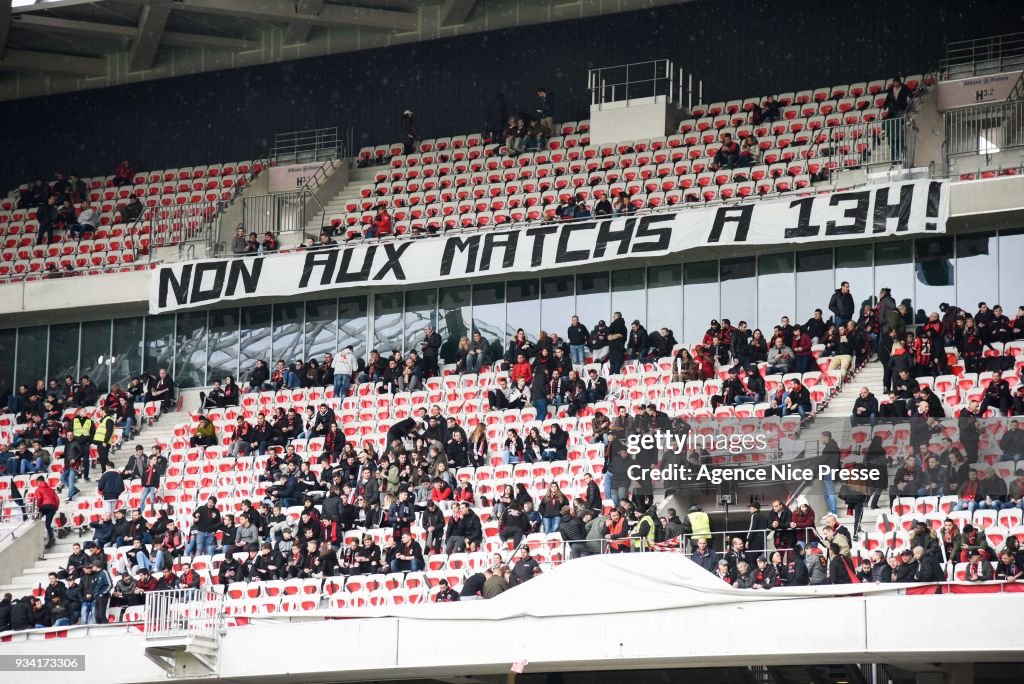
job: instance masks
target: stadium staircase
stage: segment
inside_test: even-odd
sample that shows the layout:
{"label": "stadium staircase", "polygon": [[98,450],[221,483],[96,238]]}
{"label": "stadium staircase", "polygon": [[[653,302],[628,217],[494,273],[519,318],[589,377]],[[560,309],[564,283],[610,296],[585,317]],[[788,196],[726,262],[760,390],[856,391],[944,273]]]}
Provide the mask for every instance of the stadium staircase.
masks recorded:
{"label": "stadium staircase", "polygon": [[[863,366],[845,383],[842,391],[832,398],[827,407],[816,415],[809,428],[805,430],[808,439],[816,439],[822,430],[831,430],[835,433],[842,427],[842,436],[834,435],[841,444],[851,444],[849,416],[850,418],[861,387],[868,387],[869,391],[880,401],[886,396],[883,392],[883,383],[884,371],[881,363],[874,359]],[[877,517],[889,510],[888,493],[882,493],[877,510],[865,506],[861,528],[864,532],[869,532],[875,529]],[[816,481],[807,496],[812,507],[820,516],[827,512],[824,497],[824,486]],[[853,532],[854,516],[846,514],[847,510],[843,500],[837,502],[837,512],[840,522]],[[862,459],[854,456],[855,462],[862,463]],[[837,494],[840,485],[836,485]]]}
{"label": "stadium staircase", "polygon": [[[85,515],[87,524],[89,515],[102,513],[102,503],[86,512],[79,508],[81,504],[87,502],[94,504],[99,500],[96,491],[96,483],[99,478],[99,467],[93,467],[90,473],[91,483],[79,478],[76,484],[80,491],[71,503],[64,502],[66,492],[62,493],[60,512],[68,517],[68,533],[62,538],[57,538],[53,546],[42,551],[39,558],[33,566],[25,568],[20,575],[14,576],[10,584],[0,585],[0,595],[10,592],[15,598],[30,594],[47,584],[47,575],[64,565],[71,553],[73,544],[82,543],[93,537],[87,526],[80,534],[73,522],[76,515]],[[110,459],[116,468],[123,468],[134,451],[136,445],[142,445],[148,454],[153,444],[158,443],[166,450],[173,435],[175,425],[187,421],[189,416],[187,411],[162,414],[153,426],[144,426],[134,439],[121,445],[117,451],[112,451]],[[127,489],[132,489],[131,483],[126,483]]]}
{"label": "stadium staircase", "polygon": [[372,166],[364,168],[351,167],[349,171],[348,182],[324,206],[323,218],[319,215],[314,216],[307,223],[304,230],[304,234],[315,238],[321,231],[321,219],[329,223],[331,218],[343,215],[346,211],[346,204],[360,197],[362,186],[373,183],[377,174],[378,168]]}

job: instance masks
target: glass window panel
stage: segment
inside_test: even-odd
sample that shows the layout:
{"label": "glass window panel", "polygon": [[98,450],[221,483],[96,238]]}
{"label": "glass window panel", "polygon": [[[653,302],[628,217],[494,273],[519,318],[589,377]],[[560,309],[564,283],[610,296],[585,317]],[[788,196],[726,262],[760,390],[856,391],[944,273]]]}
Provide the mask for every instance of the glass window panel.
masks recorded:
{"label": "glass window panel", "polygon": [[[472,295],[472,301],[473,329],[479,330],[482,336],[489,341],[491,350],[491,358],[499,358],[503,351],[503,335],[506,323],[505,308],[505,283],[490,283],[473,286]],[[444,356],[446,362],[454,362],[455,356]],[[460,336],[455,338],[456,347]]]}
{"label": "glass window panel", "polygon": [[303,304],[299,302],[288,302],[273,305],[273,329],[272,352],[275,360],[282,359],[290,366],[297,360],[303,360]]}
{"label": "glass window panel", "polygon": [[6,398],[15,390],[14,383],[14,371],[17,333],[15,329],[0,330],[0,401],[0,405],[6,405]]}
{"label": "glass window panel", "polygon": [[36,326],[18,329],[17,354],[16,384],[34,387],[37,380],[45,378],[48,341],[48,326]]}
{"label": "glass window panel", "polygon": [[683,306],[682,267],[679,263],[663,266],[651,267],[647,269],[647,308],[652,326],[658,328],[664,327],[668,328],[679,342],[683,329]]}
{"label": "glass window panel", "polygon": [[913,310],[914,287],[914,275],[912,261],[911,240],[901,240],[875,243],[875,281],[877,291],[884,287],[889,288],[893,297],[898,304],[907,304],[909,309]]}
{"label": "glass window panel", "polygon": [[835,250],[835,278],[832,289],[838,288],[841,282],[846,281],[850,283],[850,291],[855,303],[857,319],[866,303],[873,304],[875,301],[874,260],[872,245],[861,245],[837,246]]}
{"label": "glass window panel", "polygon": [[[576,313],[582,322],[592,329],[601,319],[607,323],[611,321],[610,278],[607,272],[576,275]],[[631,319],[627,310],[623,315],[627,322],[627,327]],[[568,321],[564,319],[559,327],[568,329]]]}
{"label": "glass window panel", "polygon": [[374,295],[374,348],[380,351],[382,356],[388,357],[393,349],[402,350],[403,340],[403,292],[392,292]]}
{"label": "glass window panel", "polygon": [[472,322],[471,299],[471,291],[469,286],[444,287],[439,290],[438,311],[438,332],[442,339],[442,345],[439,356],[444,359],[454,359],[459,339],[463,336],[468,336]]}
{"label": "glass window panel", "polygon": [[143,317],[116,319],[113,322],[111,359],[111,382],[126,387],[132,378],[141,375],[142,369],[143,331]]}
{"label": "glass window panel", "polygon": [[[506,311],[507,319],[504,339],[487,341],[503,343],[514,336],[518,328],[524,328],[529,339],[534,339],[541,327],[540,285],[538,279],[508,282],[506,293]],[[568,328],[570,319],[566,318],[561,326],[557,320],[553,320],[549,330],[558,332],[558,334],[564,336]]]}
{"label": "glass window panel", "polygon": [[147,316],[145,322],[145,338],[143,362],[144,371],[156,377],[160,368],[166,368],[174,378],[173,358],[175,319],[173,313],[155,316]]}
{"label": "glass window panel", "polygon": [[796,252],[796,320],[806,321],[811,318],[816,308],[821,308],[826,318],[832,316],[827,309],[828,299],[823,300],[823,293],[830,295],[838,285],[833,283],[833,255],[831,249]]}
{"label": "glass window panel", "polygon": [[705,332],[709,326],[710,321],[719,317],[719,277],[717,261],[703,261],[685,264],[683,268],[684,282],[684,303],[683,307],[684,319],[683,332],[685,338],[678,340],[691,346],[702,341]]}
{"label": "glass window panel", "polygon": [[207,355],[207,379],[210,384],[215,380],[221,380],[227,375],[232,375],[237,382],[239,375],[238,363],[239,359],[239,335],[240,313],[238,308],[213,310],[209,312],[209,331]]}
{"label": "glass window panel", "polygon": [[71,375],[77,381],[80,377],[78,367],[80,324],[76,323],[50,325],[48,372],[48,378],[56,378],[60,384],[66,375]]}
{"label": "glass window panel", "polygon": [[357,357],[364,357],[366,350],[368,327],[367,300],[366,296],[342,297],[338,303],[338,344],[341,349],[351,345]]}
{"label": "glass window panel", "polygon": [[189,388],[203,386],[205,382],[205,366],[207,354],[207,311],[180,313],[177,317],[175,383],[181,388]]}
{"label": "glass window panel", "polygon": [[[574,279],[571,275],[542,278],[540,282],[541,304],[541,317],[539,325],[533,328],[517,325],[510,316],[510,327],[523,327],[529,340],[536,341],[536,336],[540,329],[567,331],[572,316],[577,313],[574,300]],[[592,331],[598,319],[588,320],[580,315],[580,321]]]}
{"label": "glass window panel", "polygon": [[937,236],[915,240],[916,259],[915,264],[915,300],[914,321],[919,324],[926,322],[930,313],[935,312],[939,313],[939,305],[944,302],[953,303],[956,299],[954,283],[954,238],[950,236]]}
{"label": "glass window panel", "polygon": [[271,351],[272,319],[271,305],[242,307],[240,315],[241,321],[239,343],[239,361],[240,375],[247,379],[257,360],[263,360],[271,371],[276,365],[276,358],[272,358]]}
{"label": "glass window panel", "polygon": [[[758,310],[758,326],[762,328],[774,326],[784,315],[801,322],[805,321],[812,316],[802,317],[795,316],[795,255],[791,252],[758,256],[758,290],[757,294]],[[827,307],[818,300],[819,304],[811,309],[820,308],[827,312]],[[725,315],[733,325],[738,325],[738,320]],[[748,319],[748,326],[755,327]],[[817,296],[822,297],[824,293],[819,292]]]}
{"label": "glass window panel", "polygon": [[[88,375],[101,393],[109,392],[110,385],[110,376],[114,361],[111,355],[111,321],[107,320],[82,322],[81,333],[81,348],[80,371],[81,375]],[[137,349],[140,335],[135,340]],[[127,383],[120,383],[122,388],[127,387]]]}
{"label": "glass window panel", "polygon": [[[1017,308],[1024,303],[1024,270],[1021,266],[1021,255],[1024,255],[1024,229],[1007,231],[1000,231],[999,239],[999,302],[1004,308],[1004,314],[1012,319],[1016,314]],[[958,304],[961,308],[965,308],[963,304],[958,299]]]}
{"label": "glass window panel", "polygon": [[333,354],[337,348],[337,299],[329,299],[305,301],[305,359],[317,358],[318,362],[322,361],[325,354],[329,353]]}
{"label": "glass window panel", "polygon": [[[1005,302],[994,301],[999,296],[998,279],[993,277],[1001,268],[1021,271],[1021,261],[1024,251],[1011,252],[1001,255],[997,254],[998,240],[993,232],[973,235],[958,236],[956,240],[956,262],[957,276],[955,300],[960,308],[972,313],[977,312],[977,303],[984,301],[991,307],[998,303],[1004,305],[1004,314],[1013,317],[1017,307],[1023,300],[1024,290],[1018,290]],[[953,297],[946,301],[953,302]]]}
{"label": "glass window panel", "polygon": [[611,275],[612,291],[612,311],[622,311],[624,319],[628,322],[638,320],[646,327],[657,327],[657,322],[649,326],[647,317],[645,285],[645,270],[640,268],[617,271],[613,271]]}
{"label": "glass window panel", "polygon": [[[754,256],[721,260],[721,318],[728,318],[735,325],[741,320],[749,322],[756,320],[757,314],[757,297],[756,262]],[[704,321],[705,329],[709,325],[710,319]]]}
{"label": "glass window panel", "polygon": [[437,329],[437,293],[436,289],[412,291],[405,293],[405,348],[406,352],[413,350],[420,351],[420,343],[424,337],[424,328],[428,325]]}

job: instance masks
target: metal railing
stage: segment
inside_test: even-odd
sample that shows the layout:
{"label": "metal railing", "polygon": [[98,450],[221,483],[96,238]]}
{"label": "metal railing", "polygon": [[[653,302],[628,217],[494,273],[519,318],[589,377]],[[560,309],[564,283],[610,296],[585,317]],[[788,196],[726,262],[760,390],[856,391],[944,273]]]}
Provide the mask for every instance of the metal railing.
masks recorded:
{"label": "metal railing", "polygon": [[[316,190],[327,180],[330,173],[344,162],[338,159],[332,159],[324,162],[306,181],[301,189],[291,192],[266,194],[247,197],[243,196],[243,223],[247,231],[280,233],[287,232],[303,232],[303,237],[316,237],[326,218],[326,208],[317,196]],[[308,223],[314,223],[319,227],[313,235],[307,235],[305,229]]]}
{"label": "metal railing", "polygon": [[982,74],[992,74],[1024,67],[1024,33],[1015,33],[947,43],[945,56],[941,61],[940,65],[943,76],[948,79],[962,78]]}
{"label": "metal railing", "polygon": [[[960,156],[984,156],[986,163],[995,154],[1003,150],[1024,147],[1024,99],[951,110],[944,113],[944,145],[947,159]],[[947,160],[947,170],[951,166]]]}
{"label": "metal railing", "polygon": [[1022,72],[1020,77],[1019,77],[1007,98],[1007,101],[1013,101],[1024,100],[1024,72]]}
{"label": "metal railing", "polygon": [[323,128],[279,133],[275,135],[273,145],[270,151],[270,159],[273,164],[297,163],[315,161],[323,161],[345,156],[345,143],[339,136],[338,127]]}
{"label": "metal railing", "polygon": [[811,141],[818,144],[818,157],[823,158],[827,169],[834,170],[863,166],[903,164],[913,157],[913,126],[907,118],[900,117],[853,124],[844,124],[819,129],[811,133]]}
{"label": "metal railing", "polygon": [[591,106],[598,106],[615,102],[624,102],[628,104],[631,100],[664,98],[669,104],[675,100],[676,71],[671,60],[663,59],[594,69],[589,71],[588,85],[591,95]]}
{"label": "metal railing", "polygon": [[[204,241],[207,251],[207,257],[219,231],[218,227],[222,211],[226,203],[219,200],[194,203],[147,208],[136,224],[141,232],[148,223],[149,233],[149,258],[151,262],[154,248],[178,245],[182,251],[186,242],[200,240]],[[144,233],[139,233],[139,239],[143,237]]]}
{"label": "metal railing", "polygon": [[175,589],[162,591],[146,592],[145,597],[144,631],[147,640],[198,637],[218,640],[223,624],[223,612],[224,596],[218,593],[203,589]]}

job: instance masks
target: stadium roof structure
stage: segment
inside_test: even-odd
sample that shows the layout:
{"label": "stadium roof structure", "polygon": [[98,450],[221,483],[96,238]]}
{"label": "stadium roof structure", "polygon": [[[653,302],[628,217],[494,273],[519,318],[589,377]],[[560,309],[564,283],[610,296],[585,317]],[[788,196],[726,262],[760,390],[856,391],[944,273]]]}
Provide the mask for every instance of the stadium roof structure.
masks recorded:
{"label": "stadium roof structure", "polygon": [[[0,6],[0,99],[12,99],[238,67],[443,38],[477,32],[675,4],[683,0],[622,0],[616,3],[569,2],[552,3],[535,0],[4,0]],[[39,83],[39,73],[47,76],[46,83]],[[12,78],[8,72],[28,73]]]}

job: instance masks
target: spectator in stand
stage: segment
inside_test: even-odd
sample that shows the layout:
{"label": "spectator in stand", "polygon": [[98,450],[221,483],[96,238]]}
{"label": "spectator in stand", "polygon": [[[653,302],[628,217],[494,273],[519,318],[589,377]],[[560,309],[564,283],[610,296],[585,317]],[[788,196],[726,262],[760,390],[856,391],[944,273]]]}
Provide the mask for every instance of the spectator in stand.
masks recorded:
{"label": "spectator in stand", "polygon": [[267,231],[264,235],[262,242],[261,241],[259,252],[264,253],[276,252],[279,248],[279,244],[275,236],[271,232]]}
{"label": "spectator in stand", "polygon": [[538,150],[542,150],[546,148],[546,137],[548,130],[538,121],[536,117],[532,116],[529,119],[529,123],[526,129],[526,134],[523,140],[523,150],[526,152],[534,152]]}
{"label": "spectator in stand", "polygon": [[830,299],[828,307],[829,311],[833,314],[832,319],[837,327],[842,326],[851,321],[854,313],[854,300],[850,290],[850,285],[848,281],[843,281],[838,289],[836,289]]}
{"label": "spectator in stand", "polygon": [[69,223],[68,230],[69,237],[73,237],[77,236],[80,240],[87,233],[93,233],[100,221],[99,212],[93,207],[88,200],[82,203],[81,211],[73,222]]}
{"label": "spectator in stand", "polygon": [[231,242],[231,254],[238,256],[241,256],[249,253],[249,242],[246,238],[246,228],[240,223],[238,227],[234,229],[234,238]]}
{"label": "spectator in stand", "polygon": [[142,216],[145,211],[145,207],[138,196],[133,196],[127,203],[118,206],[118,211],[121,217],[121,221],[127,224],[132,224]]}
{"label": "spectator in stand", "polygon": [[598,200],[594,205],[593,213],[594,217],[600,218],[605,217],[609,217],[613,215],[613,209],[611,201],[608,198],[608,194],[602,191],[594,193]]}
{"label": "spectator in stand", "polygon": [[539,86],[536,92],[538,99],[536,110],[537,120],[543,128],[547,137],[552,136],[556,134],[554,123],[554,104],[553,95],[549,93],[544,86]]}
{"label": "spectator in stand", "polygon": [[161,402],[161,410],[167,412],[171,411],[173,406],[174,394],[175,385],[166,368],[159,369],[159,377],[150,387],[148,401]]}
{"label": "spectator in stand", "polygon": [[761,113],[763,120],[774,123],[776,121],[781,117],[781,103],[776,100],[774,95],[768,95],[765,101],[761,106]]}
{"label": "spectator in stand", "polygon": [[749,167],[761,164],[763,153],[758,140],[752,133],[743,139],[740,149],[738,165],[742,167]]}
{"label": "spectator in stand", "polygon": [[792,348],[795,359],[795,365],[794,372],[805,373],[810,371],[814,361],[812,353],[812,339],[810,334],[800,326],[798,325],[793,327],[793,337]]}
{"label": "spectator in stand", "polygon": [[36,208],[36,219],[38,223],[36,245],[43,244],[45,235],[46,239],[45,244],[49,245],[54,242],[54,232],[59,216],[59,211],[56,205],[56,196],[50,195]]}
{"label": "spectator in stand", "polygon": [[524,144],[527,130],[523,118],[517,118],[510,115],[505,128],[503,134],[508,153],[512,156],[516,156],[520,154],[524,151]]}
{"label": "spectator in stand", "polygon": [[35,479],[35,488],[31,496],[39,515],[43,517],[47,536],[46,547],[48,548],[55,543],[55,539],[52,524],[60,504],[59,495],[48,485],[45,477],[41,475]]}
{"label": "spectator in stand", "polygon": [[404,148],[404,154],[408,155],[414,153],[416,148],[416,142],[420,140],[414,120],[414,111],[407,109],[403,112],[401,123],[401,129],[402,141]]}
{"label": "spectator in stand", "polygon": [[376,208],[376,213],[371,223],[364,232],[364,238],[384,237],[390,235],[392,227],[392,217],[388,212],[385,203],[379,203]]}
{"label": "spectator in stand", "polygon": [[489,343],[482,336],[479,330],[472,330],[472,338],[469,342],[465,357],[465,371],[469,373],[479,373],[482,367],[490,365],[489,350]]}
{"label": "spectator in stand", "polygon": [[853,411],[851,417],[851,426],[855,427],[866,423],[874,428],[879,416],[879,406],[877,400],[867,387],[862,387],[859,391],[858,397],[855,401]]}
{"label": "spectator in stand", "polygon": [[790,347],[786,346],[783,336],[781,335],[775,337],[773,345],[767,352],[766,360],[768,365],[767,370],[768,374],[783,374],[788,373],[791,366],[794,362],[795,358],[794,352]]}
{"label": "spectator in stand", "polygon": [[901,154],[904,144],[903,137],[904,131],[902,118],[905,117],[910,105],[911,94],[908,88],[904,85],[899,77],[895,77],[886,92],[885,99],[882,106],[883,129],[889,141],[892,162],[902,161]]}
{"label": "spectator in stand", "polygon": [[733,139],[731,133],[727,132],[723,134],[720,148],[714,155],[713,162],[711,166],[712,170],[719,170],[724,168],[735,169],[740,163],[740,150],[739,146]]}
{"label": "spectator in stand", "polygon": [[112,183],[113,185],[118,187],[126,185],[132,185],[134,181],[134,176],[135,174],[128,160],[124,160],[116,167]]}

